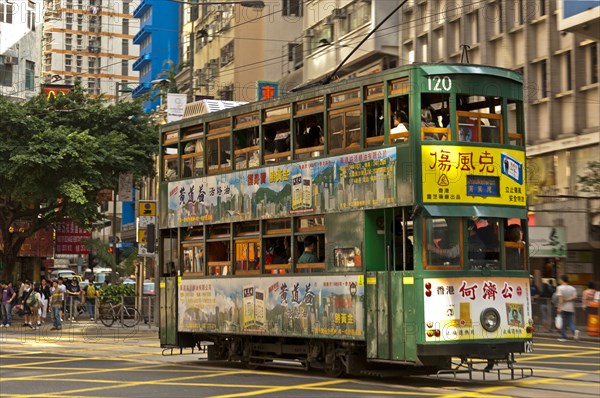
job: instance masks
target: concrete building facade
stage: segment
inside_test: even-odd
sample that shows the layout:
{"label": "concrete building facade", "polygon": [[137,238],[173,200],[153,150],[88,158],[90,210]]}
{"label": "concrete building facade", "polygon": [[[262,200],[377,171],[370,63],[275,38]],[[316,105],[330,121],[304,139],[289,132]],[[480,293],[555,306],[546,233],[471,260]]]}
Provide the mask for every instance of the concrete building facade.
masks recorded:
{"label": "concrete building facade", "polygon": [[[116,98],[117,90],[129,84],[133,85],[138,83],[138,74],[132,68],[133,62],[138,58],[139,48],[133,44],[132,39],[139,30],[139,21],[133,17],[132,13],[136,4],[128,0],[113,2],[106,0],[44,0],[44,29],[42,41],[43,51],[43,66],[42,79],[44,83],[71,84],[80,83],[89,95],[96,96],[104,94],[106,98]],[[117,86],[116,82],[124,83]]]}
{"label": "concrete building facade", "polygon": [[26,100],[38,94],[40,89],[39,83],[41,52],[40,40],[41,36],[41,25],[42,1],[38,0],[15,2],[7,0],[0,0],[0,95],[7,96],[19,100]]}

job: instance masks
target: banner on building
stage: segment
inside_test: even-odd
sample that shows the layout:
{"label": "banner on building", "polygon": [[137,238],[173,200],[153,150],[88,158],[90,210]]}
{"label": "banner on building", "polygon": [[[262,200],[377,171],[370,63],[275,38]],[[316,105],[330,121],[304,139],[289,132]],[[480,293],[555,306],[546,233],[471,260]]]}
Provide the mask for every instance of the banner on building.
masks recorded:
{"label": "banner on building", "polygon": [[183,118],[186,104],[187,104],[187,94],[183,94],[167,93],[167,122],[177,121]]}
{"label": "banner on building", "polygon": [[56,223],[56,254],[79,254],[84,255],[90,253],[89,249],[80,241],[83,239],[88,239],[92,236],[91,231],[88,231],[80,227],[71,220],[65,219]]}

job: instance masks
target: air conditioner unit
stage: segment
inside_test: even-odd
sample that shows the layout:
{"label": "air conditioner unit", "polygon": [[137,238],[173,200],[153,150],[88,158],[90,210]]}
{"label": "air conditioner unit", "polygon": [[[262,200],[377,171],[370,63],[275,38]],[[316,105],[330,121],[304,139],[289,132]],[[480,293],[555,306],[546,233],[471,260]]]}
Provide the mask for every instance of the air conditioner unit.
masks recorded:
{"label": "air conditioner unit", "polygon": [[315,35],[315,30],[313,29],[307,29],[304,34],[305,37],[314,37]]}
{"label": "air conditioner unit", "polygon": [[13,56],[4,56],[3,59],[3,63],[6,65],[14,65],[18,64],[18,58]]}
{"label": "air conditioner unit", "polygon": [[332,14],[331,14],[334,19],[345,19],[346,17],[346,9],[336,8],[334,10],[333,8]]}

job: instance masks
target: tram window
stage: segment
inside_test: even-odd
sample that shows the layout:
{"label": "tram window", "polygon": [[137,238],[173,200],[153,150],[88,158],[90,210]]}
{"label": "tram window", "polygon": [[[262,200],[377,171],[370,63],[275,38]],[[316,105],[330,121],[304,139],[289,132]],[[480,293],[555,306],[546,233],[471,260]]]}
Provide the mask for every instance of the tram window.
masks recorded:
{"label": "tram window", "polygon": [[462,249],[460,242],[462,242],[462,223],[460,218],[454,217],[449,217],[445,218],[427,218],[425,221],[425,230],[426,238],[425,242],[426,258],[426,264],[429,266],[443,266],[458,267],[460,264]]}
{"label": "tram window", "polygon": [[281,274],[289,272],[291,268],[290,260],[291,261],[290,241],[289,237],[274,237],[272,238],[267,238],[263,239],[263,247],[265,251],[264,260],[264,273],[269,274]]}
{"label": "tram window", "polygon": [[184,254],[184,275],[187,273],[197,273],[204,274],[204,249],[203,245],[195,245],[191,246],[184,246],[183,252]]}
{"label": "tram window", "polygon": [[228,239],[227,241],[212,241],[207,243],[207,251],[208,257],[207,266],[208,274],[218,276],[230,274],[230,267],[231,263],[229,254],[230,252],[230,243]]}
{"label": "tram window", "polygon": [[498,219],[492,218],[482,218],[474,217],[468,220],[468,236],[467,245],[469,264],[469,269],[500,269],[500,243],[499,234],[500,224]]}
{"label": "tram window", "polygon": [[360,110],[355,108],[354,109],[341,111],[330,112],[329,125],[328,148],[330,153],[336,153],[341,151],[344,149],[351,149],[360,148]]}
{"label": "tram window", "polygon": [[324,139],[322,126],[323,126],[323,114],[313,114],[308,116],[300,117],[295,119],[295,148],[296,158],[316,157],[322,155],[324,150]]}
{"label": "tram window", "polygon": [[449,106],[450,96],[446,94],[436,94],[424,93],[421,98],[421,122],[422,140],[443,140],[445,141],[450,139],[450,127]]}
{"label": "tram window", "polygon": [[233,133],[234,139],[234,145],[235,169],[239,170],[242,169],[246,169],[252,167],[258,167],[260,163],[259,158],[259,140],[258,127],[250,127]]}
{"label": "tram window", "polygon": [[485,97],[479,96],[457,95],[457,102],[458,130],[458,140],[462,141],[496,143],[502,143],[502,100],[498,97]]}
{"label": "tram window", "polygon": [[[394,240],[393,245],[395,256],[395,264],[394,269],[398,271],[407,270],[414,270],[414,263],[413,256],[414,256],[412,239],[414,239],[412,231],[406,228],[406,238],[403,239],[404,234],[401,216],[397,216],[394,222],[393,229]],[[403,261],[405,257],[407,261]]]}
{"label": "tram window", "polygon": [[290,122],[286,120],[282,121],[263,125],[264,136],[263,159],[265,164],[283,162],[291,159],[290,130]]}
{"label": "tram window", "polygon": [[508,137],[510,145],[517,146],[523,146],[523,138],[521,126],[522,126],[523,109],[523,105],[521,101],[516,101],[508,100],[507,119],[508,124],[506,129],[508,132]]}
{"label": "tram window", "polygon": [[523,229],[519,222],[511,222],[511,220],[507,226],[504,233],[505,235],[504,249],[505,251],[504,255],[507,270],[521,270],[525,269],[526,263],[525,259],[526,249],[526,245],[523,234]]}
{"label": "tram window", "polygon": [[164,162],[165,166],[164,173],[164,180],[167,181],[173,180],[177,178],[178,178],[177,164],[177,160],[174,158],[167,158],[165,155]]}
{"label": "tram window", "polygon": [[356,247],[352,247],[348,248],[337,248],[333,249],[333,258],[335,267],[353,268],[357,268],[362,267],[362,259],[361,252],[360,248]]}
{"label": "tram window", "polygon": [[295,244],[296,251],[295,255],[296,261],[296,272],[304,273],[305,272],[317,272],[324,271],[325,267],[325,243],[324,234],[315,234],[313,235],[298,235],[296,245]]}
{"label": "tram window", "polygon": [[392,143],[408,141],[409,137],[409,120],[408,99],[408,95],[403,96],[390,99],[390,120],[391,124],[390,129],[390,142]]}
{"label": "tram window", "polygon": [[366,145],[368,147],[374,147],[383,145],[384,133],[384,109],[383,100],[365,103]]}
{"label": "tram window", "polygon": [[235,241],[235,263],[236,265],[235,272],[240,275],[258,273],[260,272],[260,258],[261,252],[259,239],[243,239]]}
{"label": "tram window", "polygon": [[223,135],[221,136],[209,137],[207,141],[207,155],[208,169],[209,173],[224,171],[230,169],[230,139],[229,135]]}

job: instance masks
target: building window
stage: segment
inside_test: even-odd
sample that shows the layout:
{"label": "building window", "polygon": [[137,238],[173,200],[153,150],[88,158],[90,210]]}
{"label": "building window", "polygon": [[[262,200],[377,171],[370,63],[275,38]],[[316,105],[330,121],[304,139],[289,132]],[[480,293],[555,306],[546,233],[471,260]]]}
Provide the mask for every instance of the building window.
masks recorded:
{"label": "building window", "polygon": [[223,66],[233,61],[234,57],[234,43],[235,42],[231,41],[229,43],[222,48],[221,49],[221,60],[220,65]]}
{"label": "building window", "polygon": [[68,72],[72,71],[72,55],[68,54],[65,54],[65,71],[69,71]]}
{"label": "building window", "polygon": [[519,26],[523,25],[524,21],[523,8],[523,1],[521,0],[515,0],[513,4],[514,6],[514,16],[515,26]]}
{"label": "building window", "polygon": [[0,63],[0,85],[5,86],[12,86],[13,65],[7,64],[6,65],[4,62]]}
{"label": "building window", "polygon": [[461,20],[459,19],[450,23],[450,27],[449,29],[450,33],[449,54],[455,53],[460,51],[460,42]]}
{"label": "building window", "polygon": [[478,11],[475,11],[468,15],[469,20],[470,40],[470,45],[474,45],[478,43],[479,43],[479,15]]}
{"label": "building window", "polygon": [[362,1],[353,3],[341,10],[338,17],[342,22],[340,36],[341,36],[358,28],[369,22],[371,18],[371,1]]}
{"label": "building window", "polygon": [[503,33],[503,10],[501,1],[497,1],[495,4],[491,4],[489,13],[488,18],[492,18],[495,24],[494,29],[494,33],[497,35]]}
{"label": "building window", "polygon": [[124,18],[122,21],[122,33],[125,34],[129,34],[129,20]]}
{"label": "building window", "polygon": [[0,22],[3,22],[8,24],[12,24],[13,16],[13,4],[9,3],[5,4],[0,3]]}
{"label": "building window", "polygon": [[421,53],[420,60],[422,62],[429,62],[428,55],[429,50],[428,45],[428,39],[427,35],[423,36],[418,39]]}
{"label": "building window", "polygon": [[28,90],[33,91],[35,87],[35,63],[31,61],[26,61],[25,80],[25,86],[26,90]]}
{"label": "building window", "polygon": [[123,8],[122,12],[125,14],[129,14],[130,12],[130,3],[128,1],[124,1],[122,2]]}
{"label": "building window", "polygon": [[123,76],[128,76],[129,68],[128,60],[122,60],[121,63],[121,72]]}
{"label": "building window", "polygon": [[547,85],[547,69],[546,60],[544,60],[539,63],[538,69],[539,68],[538,80],[539,86],[539,99],[547,98],[548,96]]}
{"label": "building window", "polygon": [[598,83],[598,67],[599,69],[598,60],[598,46],[596,42],[588,46],[588,84],[593,84]]}
{"label": "building window", "polygon": [[537,16],[540,17],[546,15],[546,8],[545,1],[547,0],[538,0],[537,3]]}
{"label": "building window", "polygon": [[562,75],[563,86],[562,86],[564,91],[568,91],[572,90],[572,81],[571,77],[572,73],[571,60],[571,51],[567,51],[563,56],[563,60]]}
{"label": "building window", "polygon": [[30,10],[28,10],[27,13],[27,26],[30,30],[35,31],[35,12]]}
{"label": "building window", "polygon": [[302,1],[300,0],[282,0],[282,16],[290,16],[301,17],[302,15]]}
{"label": "building window", "polygon": [[122,39],[122,54],[124,55],[128,55],[129,53],[129,43],[128,39]]}

